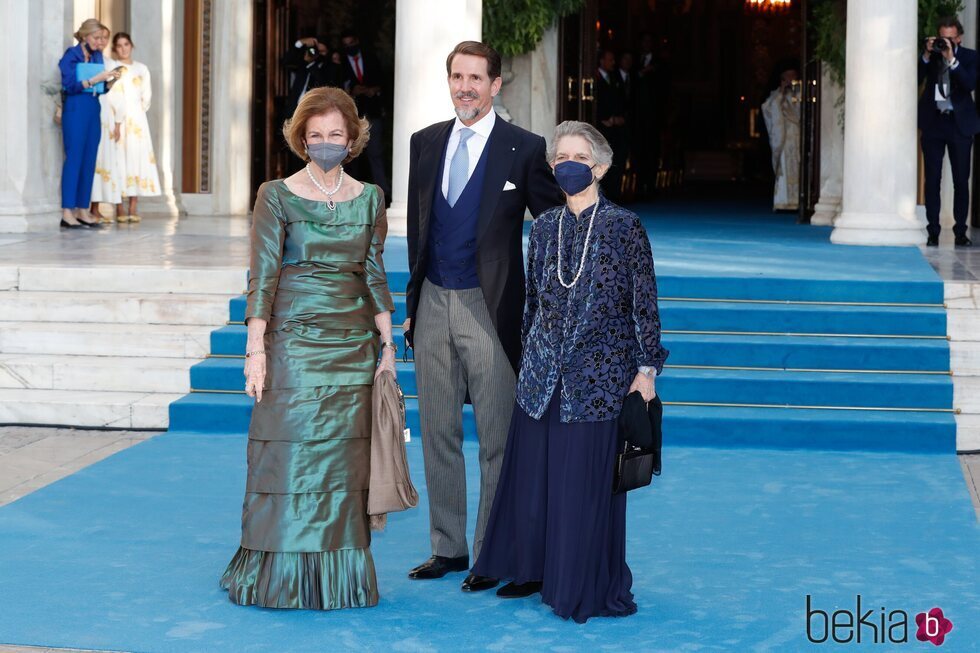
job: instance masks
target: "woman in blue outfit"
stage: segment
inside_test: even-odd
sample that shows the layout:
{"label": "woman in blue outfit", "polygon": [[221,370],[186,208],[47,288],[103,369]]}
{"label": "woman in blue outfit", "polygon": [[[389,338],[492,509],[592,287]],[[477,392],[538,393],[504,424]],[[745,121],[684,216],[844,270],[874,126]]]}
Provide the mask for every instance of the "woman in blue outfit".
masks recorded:
{"label": "woman in blue outfit", "polygon": [[98,227],[98,221],[92,221],[83,217],[89,208],[99,142],[101,137],[100,107],[98,83],[103,83],[101,93],[105,93],[118,76],[118,71],[103,71],[79,80],[77,66],[81,63],[104,64],[102,52],[108,42],[110,30],[96,19],[86,19],[74,35],[77,45],[67,49],[59,63],[64,100],[62,126],[65,155],[61,181],[62,193],[62,228]]}
{"label": "woman in blue outfit", "polygon": [[626,495],[611,492],[618,437],[617,418],[627,393],[638,390],[647,402],[655,396],[655,376],[660,373],[668,353],[661,345],[656,284],[650,242],[638,216],[603,198],[597,186],[613,160],[608,141],[591,125],[568,120],[557,127],[548,158],[567,203],[544,212],[532,225],[528,254],[527,296],[522,333],[524,347],[514,410],[501,475],[482,550],[472,574],[511,580],[496,593],[507,599],[538,593],[557,615],[582,623],[593,616],[627,616],[637,611],[631,590],[632,576],[625,560]]}

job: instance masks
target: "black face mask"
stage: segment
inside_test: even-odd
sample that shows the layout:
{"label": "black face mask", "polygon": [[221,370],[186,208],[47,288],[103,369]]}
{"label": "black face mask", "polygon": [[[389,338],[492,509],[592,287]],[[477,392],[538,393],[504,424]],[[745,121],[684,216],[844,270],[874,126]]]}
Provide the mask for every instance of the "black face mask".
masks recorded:
{"label": "black face mask", "polygon": [[344,50],[347,55],[352,57],[356,56],[360,54],[360,50],[359,45],[351,45],[349,46],[344,46]]}

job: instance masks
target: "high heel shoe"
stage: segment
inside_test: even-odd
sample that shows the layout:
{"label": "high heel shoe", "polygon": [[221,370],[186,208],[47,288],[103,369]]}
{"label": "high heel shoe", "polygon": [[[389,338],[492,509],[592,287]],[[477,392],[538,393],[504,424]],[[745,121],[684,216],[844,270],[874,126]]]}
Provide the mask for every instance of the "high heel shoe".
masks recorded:
{"label": "high heel shoe", "polygon": [[72,229],[81,228],[83,225],[80,223],[72,224],[68,222],[62,218],[60,222],[60,228],[67,229]]}
{"label": "high heel shoe", "polygon": [[87,222],[79,218],[75,218],[79,221],[79,225],[87,228],[94,229],[101,228],[101,225],[97,222]]}

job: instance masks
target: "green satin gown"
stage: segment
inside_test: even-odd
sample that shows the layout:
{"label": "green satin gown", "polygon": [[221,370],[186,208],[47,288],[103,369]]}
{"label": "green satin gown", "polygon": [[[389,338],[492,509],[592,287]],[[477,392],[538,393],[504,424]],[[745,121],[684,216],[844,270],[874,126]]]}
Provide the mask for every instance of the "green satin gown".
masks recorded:
{"label": "green satin gown", "polygon": [[275,608],[331,609],[377,605],[379,595],[370,543],[367,501],[370,468],[371,394],[379,344],[374,315],[394,309],[381,257],[387,228],[383,195],[377,186],[365,185],[362,194],[331,209],[324,202],[305,199],[292,193],[282,180],[263,183],[258,192],[251,233],[251,256],[246,321],[253,317],[268,320],[265,341],[267,371],[262,401],[254,405],[249,431],[247,455],[248,476],[243,508],[241,545],[220,580],[234,603]]}

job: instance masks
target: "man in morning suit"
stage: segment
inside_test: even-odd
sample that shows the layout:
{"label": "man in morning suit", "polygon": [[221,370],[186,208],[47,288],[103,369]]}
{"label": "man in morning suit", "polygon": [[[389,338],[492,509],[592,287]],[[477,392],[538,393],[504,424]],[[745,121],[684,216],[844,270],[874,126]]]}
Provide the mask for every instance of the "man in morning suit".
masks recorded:
{"label": "man in morning suit", "polygon": [[[921,131],[921,145],[924,158],[925,201],[928,224],[928,246],[937,246],[940,232],[940,189],[943,159],[948,148],[954,188],[954,224],[955,246],[969,247],[973,243],[967,236],[967,216],[969,205],[969,183],[972,143],[975,135],[980,129],[977,110],[971,95],[976,85],[977,69],[977,51],[960,46],[964,27],[955,17],[946,17],[938,22],[938,38],[932,37],[926,39],[925,50],[918,63],[919,81],[927,80],[918,105],[918,126]],[[945,45],[940,54],[934,51],[934,45]]]}
{"label": "man in morning suit", "polygon": [[[425,471],[430,505],[431,558],[408,573],[411,579],[432,579],[469,568],[466,528],[466,502],[462,410],[467,394],[472,402],[479,440],[481,485],[472,561],[477,559],[496,489],[514,403],[516,376],[521,355],[521,326],[525,297],[525,269],[521,245],[526,208],[535,216],[564,201],[546,160],[544,139],[502,120],[491,106],[501,86],[501,57],[482,42],[464,41],[447,58],[448,83],[457,118],[436,123],[411,136],[407,220],[410,278],[407,290],[406,338],[414,344]],[[469,574],[463,583],[463,591],[487,590],[499,581]]]}

